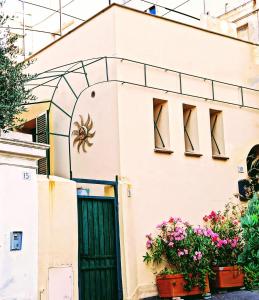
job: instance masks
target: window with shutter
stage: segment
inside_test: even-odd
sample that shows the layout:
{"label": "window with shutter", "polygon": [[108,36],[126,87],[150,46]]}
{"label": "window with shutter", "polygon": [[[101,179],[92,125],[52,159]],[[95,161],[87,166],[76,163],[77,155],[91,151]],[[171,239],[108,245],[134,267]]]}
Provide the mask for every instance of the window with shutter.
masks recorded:
{"label": "window with shutter", "polygon": [[[44,143],[47,144],[48,142],[48,116],[47,112],[43,114],[36,118],[36,142],[40,143]],[[38,174],[48,175],[48,164],[47,157],[45,158],[43,158],[38,161]]]}

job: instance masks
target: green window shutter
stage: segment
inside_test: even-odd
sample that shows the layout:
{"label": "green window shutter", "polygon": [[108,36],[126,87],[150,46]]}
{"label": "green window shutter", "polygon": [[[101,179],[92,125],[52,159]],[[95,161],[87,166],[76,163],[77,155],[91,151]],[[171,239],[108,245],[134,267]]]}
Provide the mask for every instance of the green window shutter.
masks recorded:
{"label": "green window shutter", "polygon": [[[43,114],[36,118],[36,142],[41,143],[47,144],[48,142],[48,116],[47,112]],[[47,158],[43,158],[38,161],[38,174],[48,175],[48,165]]]}

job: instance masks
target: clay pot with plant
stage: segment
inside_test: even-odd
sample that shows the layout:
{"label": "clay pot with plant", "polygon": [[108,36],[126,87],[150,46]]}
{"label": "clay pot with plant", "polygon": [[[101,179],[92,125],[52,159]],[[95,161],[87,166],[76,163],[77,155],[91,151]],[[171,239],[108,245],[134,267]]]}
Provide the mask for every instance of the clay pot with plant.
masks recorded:
{"label": "clay pot with plant", "polygon": [[148,233],[146,245],[147,251],[143,261],[148,264],[152,263],[159,268],[163,268],[161,272],[156,273],[156,281],[158,292],[160,297],[169,297],[186,296],[209,293],[209,287],[208,276],[212,274],[210,256],[211,242],[211,238],[214,234],[211,229],[196,228],[178,218],[171,217],[168,221],[164,221],[157,226],[157,232],[155,236]]}
{"label": "clay pot with plant", "polygon": [[211,229],[215,234],[212,240],[213,249],[212,253],[213,259],[213,269],[215,273],[215,278],[212,282],[213,287],[220,289],[221,288],[244,287],[244,273],[242,267],[238,263],[238,256],[242,253],[244,245],[242,237],[242,229],[240,219],[244,212],[241,206],[233,203],[228,203],[223,211],[213,211],[208,215],[204,216],[203,220],[207,229]]}

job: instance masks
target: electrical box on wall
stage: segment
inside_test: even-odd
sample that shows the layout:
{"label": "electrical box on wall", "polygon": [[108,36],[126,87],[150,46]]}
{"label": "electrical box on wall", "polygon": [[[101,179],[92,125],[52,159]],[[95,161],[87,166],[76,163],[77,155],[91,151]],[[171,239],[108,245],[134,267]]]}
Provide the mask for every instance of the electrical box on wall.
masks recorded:
{"label": "electrical box on wall", "polygon": [[10,251],[17,251],[22,249],[22,231],[15,231],[10,233]]}
{"label": "electrical box on wall", "polygon": [[238,166],[238,172],[240,173],[244,173],[245,171],[244,166],[240,166],[242,165]]}

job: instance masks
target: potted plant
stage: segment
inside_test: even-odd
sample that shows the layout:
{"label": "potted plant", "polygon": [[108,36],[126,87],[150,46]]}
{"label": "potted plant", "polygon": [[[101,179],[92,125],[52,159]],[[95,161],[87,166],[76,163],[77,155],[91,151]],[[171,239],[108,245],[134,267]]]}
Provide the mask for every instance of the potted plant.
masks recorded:
{"label": "potted plant", "polygon": [[240,219],[243,213],[243,209],[238,205],[229,202],[225,207],[224,211],[217,211],[219,212],[212,211],[207,217],[207,215],[203,218],[206,228],[211,229],[215,234],[212,239],[213,247],[213,269],[216,275],[214,280],[212,281],[215,288],[221,288],[242,287],[244,284],[244,274],[240,266],[238,266],[238,256],[242,253],[244,244],[242,238],[242,229],[240,223]]}
{"label": "potted plant", "polygon": [[149,263],[153,263],[157,265],[162,265],[162,271],[156,274],[156,281],[159,294],[160,297],[170,297],[185,296],[210,293],[208,275],[211,274],[210,261],[211,238],[213,234],[212,230],[204,229],[199,227],[195,228],[187,222],[183,222],[180,218],[175,218],[171,217],[168,222],[164,221],[156,227],[158,231],[154,237],[148,233],[146,243],[147,251],[144,257],[144,262]]}

